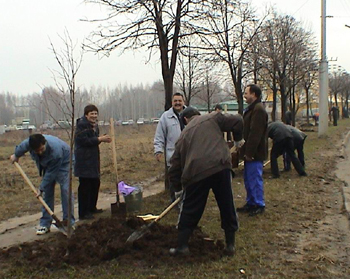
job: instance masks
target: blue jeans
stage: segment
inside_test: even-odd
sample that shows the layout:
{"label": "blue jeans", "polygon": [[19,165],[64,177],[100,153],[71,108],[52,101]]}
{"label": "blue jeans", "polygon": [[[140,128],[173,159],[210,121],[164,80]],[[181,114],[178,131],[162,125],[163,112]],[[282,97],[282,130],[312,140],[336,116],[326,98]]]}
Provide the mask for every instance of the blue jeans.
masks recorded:
{"label": "blue jeans", "polygon": [[263,180],[262,176],[263,170],[263,161],[244,161],[244,181],[247,194],[246,201],[248,205],[265,206],[264,195]]}
{"label": "blue jeans", "polygon": [[[61,199],[63,215],[63,220],[68,220],[68,204],[69,182],[69,171],[59,171],[59,172],[54,182],[46,188],[43,194],[43,198],[53,212],[54,210],[54,199],[55,187],[56,181],[60,185],[61,193]],[[40,220],[40,226],[49,228],[52,222],[52,218],[48,212],[42,206],[42,216]],[[74,198],[72,193],[72,213],[71,222],[72,226],[75,222],[74,213]]]}

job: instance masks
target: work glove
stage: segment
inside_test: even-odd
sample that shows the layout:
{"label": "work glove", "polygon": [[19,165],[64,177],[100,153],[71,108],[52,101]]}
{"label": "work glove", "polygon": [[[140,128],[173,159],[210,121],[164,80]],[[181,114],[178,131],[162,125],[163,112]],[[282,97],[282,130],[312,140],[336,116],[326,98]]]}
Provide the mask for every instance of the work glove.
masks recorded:
{"label": "work glove", "polygon": [[235,141],[234,144],[236,148],[240,148],[244,145],[245,141],[244,139],[243,139],[239,141]]}
{"label": "work glove", "polygon": [[177,199],[182,196],[183,192],[183,190],[180,191],[176,192],[175,193],[175,199]]}

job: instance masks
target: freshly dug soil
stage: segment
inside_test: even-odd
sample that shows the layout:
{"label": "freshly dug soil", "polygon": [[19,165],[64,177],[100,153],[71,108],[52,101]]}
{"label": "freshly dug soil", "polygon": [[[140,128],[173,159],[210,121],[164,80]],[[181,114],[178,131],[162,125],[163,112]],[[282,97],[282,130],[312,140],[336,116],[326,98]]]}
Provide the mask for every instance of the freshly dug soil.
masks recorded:
{"label": "freshly dug soil", "polygon": [[[0,254],[0,262],[11,262],[19,265],[26,264],[54,269],[63,267],[67,264],[80,266],[82,267],[96,265],[104,261],[115,259],[122,264],[126,264],[134,266],[151,266],[155,267],[165,262],[168,264],[175,258],[169,255],[169,248],[176,247],[177,241],[177,231],[175,227],[156,224],[152,226],[149,232],[140,239],[131,244],[126,244],[126,240],[135,230],[140,229],[145,222],[135,217],[127,220],[122,220],[115,217],[109,217],[100,219],[90,224],[79,225],[69,241],[63,234],[55,233],[51,237],[44,240],[28,243],[2,250]],[[182,260],[190,264],[192,259],[195,263],[216,260],[223,256],[223,252],[224,244],[222,240],[215,241],[207,238],[200,229],[196,229],[193,234],[190,240],[190,244],[191,256],[185,257],[180,257],[175,260],[178,265]]]}

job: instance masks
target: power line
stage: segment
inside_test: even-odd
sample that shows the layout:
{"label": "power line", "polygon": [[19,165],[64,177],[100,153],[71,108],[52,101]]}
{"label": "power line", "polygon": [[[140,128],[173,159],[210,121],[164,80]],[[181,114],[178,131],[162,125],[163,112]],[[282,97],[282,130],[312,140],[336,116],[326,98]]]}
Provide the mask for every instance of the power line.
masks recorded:
{"label": "power line", "polygon": [[293,17],[302,7],[303,9],[303,5],[304,7],[309,1],[310,0],[306,0],[293,14]]}

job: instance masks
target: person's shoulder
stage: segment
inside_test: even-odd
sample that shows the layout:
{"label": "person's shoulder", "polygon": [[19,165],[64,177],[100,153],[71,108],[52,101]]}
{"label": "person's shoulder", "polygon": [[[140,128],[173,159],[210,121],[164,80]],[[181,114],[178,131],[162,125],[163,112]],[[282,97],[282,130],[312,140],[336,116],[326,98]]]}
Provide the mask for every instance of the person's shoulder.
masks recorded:
{"label": "person's shoulder", "polygon": [[254,110],[265,111],[266,113],[266,110],[264,104],[261,102],[257,102],[254,107]]}
{"label": "person's shoulder", "polygon": [[83,116],[83,117],[78,118],[76,122],[76,126],[78,127],[82,127],[89,126],[90,124],[87,119]]}
{"label": "person's shoulder", "polygon": [[163,115],[165,115],[167,117],[173,117],[171,116],[175,115],[175,113],[172,107],[170,108],[163,113]]}

